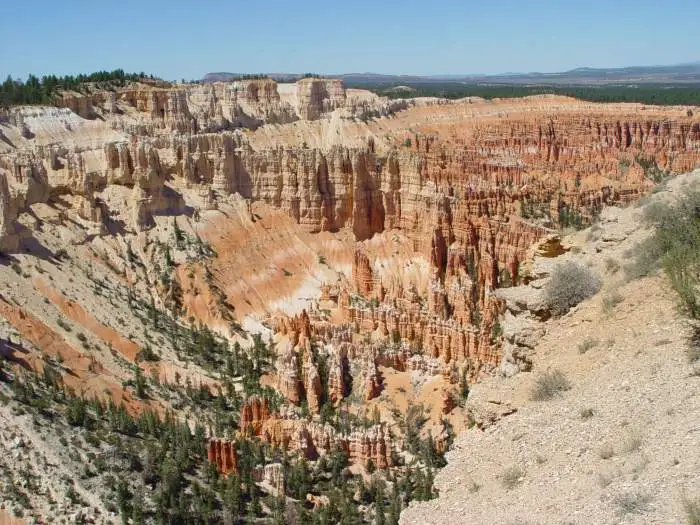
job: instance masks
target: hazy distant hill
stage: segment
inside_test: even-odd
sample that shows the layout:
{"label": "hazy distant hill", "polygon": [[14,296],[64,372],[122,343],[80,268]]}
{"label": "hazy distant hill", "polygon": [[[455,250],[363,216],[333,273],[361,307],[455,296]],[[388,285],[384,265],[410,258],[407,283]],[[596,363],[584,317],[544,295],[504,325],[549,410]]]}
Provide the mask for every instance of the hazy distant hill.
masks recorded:
{"label": "hazy distant hill", "polygon": [[[577,68],[569,71],[556,73],[534,73],[489,75],[437,75],[429,76],[407,75],[387,75],[376,73],[354,73],[335,75],[330,75],[357,84],[399,83],[444,82],[527,84],[596,84],[641,83],[700,83],[700,62],[666,66],[638,66],[619,68]],[[223,72],[205,74],[203,81],[208,82],[228,80],[241,76],[240,74]],[[279,73],[271,73],[267,75],[279,81],[291,81],[302,76],[301,74]]]}
{"label": "hazy distant hill", "polygon": [[614,83],[693,83],[700,82],[700,62],[668,66],[640,66],[620,68],[579,68],[560,73],[543,73],[511,74],[488,76],[477,76],[467,77],[461,80],[514,83],[516,84],[531,83],[556,84],[591,84]]}

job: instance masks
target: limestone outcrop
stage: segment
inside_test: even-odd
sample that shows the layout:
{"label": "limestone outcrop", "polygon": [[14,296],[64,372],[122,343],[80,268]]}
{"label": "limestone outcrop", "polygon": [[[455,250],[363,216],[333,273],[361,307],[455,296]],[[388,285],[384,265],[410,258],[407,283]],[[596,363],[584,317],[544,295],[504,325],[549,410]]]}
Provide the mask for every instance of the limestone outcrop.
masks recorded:
{"label": "limestone outcrop", "polygon": [[345,106],[346,96],[342,80],[334,79],[307,78],[297,81],[296,86],[297,110],[301,118],[307,120],[316,120],[323,114]]}

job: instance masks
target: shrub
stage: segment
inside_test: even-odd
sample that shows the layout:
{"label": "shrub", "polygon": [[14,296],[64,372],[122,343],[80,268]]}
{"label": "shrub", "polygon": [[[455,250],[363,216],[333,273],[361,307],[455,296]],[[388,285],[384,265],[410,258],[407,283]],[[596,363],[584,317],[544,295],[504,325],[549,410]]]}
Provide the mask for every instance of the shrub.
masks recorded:
{"label": "shrub", "polygon": [[56,319],[56,321],[59,327],[69,332],[72,330],[71,326],[65,321],[60,317]]}
{"label": "shrub", "polygon": [[596,347],[600,343],[597,339],[587,336],[578,346],[578,353],[583,354]]}
{"label": "shrub", "polygon": [[638,451],[641,447],[642,443],[642,439],[641,434],[637,431],[630,431],[622,444],[622,451],[627,454]]}
{"label": "shrub", "polygon": [[614,274],[618,272],[620,268],[620,266],[617,260],[609,257],[605,259],[605,268],[608,273]]}
{"label": "shrub", "polygon": [[631,513],[640,514],[645,512],[651,499],[649,496],[641,493],[625,493],[616,497],[614,501],[618,507],[618,511],[620,515],[624,516]]}
{"label": "shrub", "polygon": [[616,306],[624,300],[622,296],[616,291],[608,295],[603,298],[603,310],[607,315],[611,314],[615,306]]}
{"label": "shrub", "polygon": [[497,477],[501,482],[504,488],[508,490],[512,489],[519,484],[522,479],[525,475],[525,471],[520,467],[515,465],[508,468],[499,475]]}
{"label": "shrub", "polygon": [[581,409],[580,414],[581,419],[590,419],[594,414],[594,410],[591,408],[584,408],[586,409]]}
{"label": "shrub", "polygon": [[153,350],[147,343],[144,348],[139,351],[136,356],[136,362],[142,361],[153,362],[160,360],[160,356],[155,352]]}
{"label": "shrub", "polygon": [[598,456],[602,459],[609,459],[614,456],[615,452],[614,449],[611,444],[604,444],[599,448],[598,452]]}
{"label": "shrub", "polygon": [[684,495],[682,499],[683,508],[686,519],[686,523],[689,525],[700,525],[700,498],[692,499],[689,498]]}
{"label": "shrub", "polygon": [[700,361],[700,326],[696,325],[691,327],[691,331],[687,341],[686,355],[689,363],[693,364]]}
{"label": "shrub", "polygon": [[570,261],[558,265],[553,270],[549,281],[544,290],[544,300],[549,310],[556,315],[561,315],[565,313],[572,307],[597,293],[601,285],[600,279],[589,269],[576,263]]}
{"label": "shrub", "polygon": [[700,241],[700,190],[692,188],[687,190],[675,204],[659,203],[652,203],[645,208],[644,215],[645,221],[654,227],[654,233],[644,241],[640,243],[630,252],[633,262],[625,269],[629,279],[651,274],[659,268],[663,268],[678,296],[680,305],[684,313],[695,319],[700,318],[700,252],[696,249]]}
{"label": "shrub", "polygon": [[560,370],[556,369],[552,369],[547,371],[539,376],[536,380],[530,395],[531,400],[536,401],[544,401],[549,400],[565,391],[569,390],[571,386],[570,382]]}

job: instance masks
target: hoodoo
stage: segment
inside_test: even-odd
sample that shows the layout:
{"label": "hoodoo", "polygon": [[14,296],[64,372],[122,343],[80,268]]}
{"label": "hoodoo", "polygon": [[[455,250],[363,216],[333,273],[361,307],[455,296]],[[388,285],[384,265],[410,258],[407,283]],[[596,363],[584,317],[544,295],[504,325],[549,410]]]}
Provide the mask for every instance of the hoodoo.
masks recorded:
{"label": "hoodoo", "polygon": [[[644,470],[663,447],[658,428],[643,432],[657,415],[692,436],[692,428],[675,420],[679,391],[698,399],[688,377],[646,354],[650,346],[681,348],[686,339],[657,269],[662,267],[687,301],[698,283],[676,266],[692,255],[659,243],[650,267],[634,276],[624,262],[641,264],[635,245],[672,223],[692,237],[692,214],[662,208],[675,198],[692,211],[695,201],[674,175],[692,171],[700,161],[700,114],[695,107],[592,102],[557,94],[492,99],[419,97],[396,101],[370,90],[346,87],[343,78],[217,75],[211,82],[173,83],[117,71],[88,77],[38,80],[44,97],[34,101],[33,83],[13,83],[12,98],[27,88],[24,103],[1,103],[0,120],[0,445],[1,450],[0,511],[42,522],[114,523],[399,523],[444,523],[505,523],[496,495],[512,490],[533,491],[543,486],[565,500],[554,479],[574,495],[578,485],[563,473],[573,471],[599,500],[657,520],[651,492],[624,493],[640,477],[670,490],[670,481]],[[697,488],[685,458],[698,456],[681,444],[682,454],[662,467],[678,472],[678,487]],[[519,498],[518,509],[535,523],[568,517],[537,500],[530,509]],[[613,512],[584,497],[586,523],[611,523]],[[652,298],[664,305],[670,331],[655,319]],[[591,487],[594,470],[617,492]],[[628,280],[643,274],[649,299]],[[611,405],[617,400],[631,411],[623,418]],[[594,457],[589,451],[609,439],[611,446]],[[593,399],[593,375],[600,376],[599,400]],[[553,435],[567,446],[549,450]],[[598,463],[616,456],[616,470]],[[592,406],[573,406],[576,395]],[[650,199],[660,208],[639,206]]]}

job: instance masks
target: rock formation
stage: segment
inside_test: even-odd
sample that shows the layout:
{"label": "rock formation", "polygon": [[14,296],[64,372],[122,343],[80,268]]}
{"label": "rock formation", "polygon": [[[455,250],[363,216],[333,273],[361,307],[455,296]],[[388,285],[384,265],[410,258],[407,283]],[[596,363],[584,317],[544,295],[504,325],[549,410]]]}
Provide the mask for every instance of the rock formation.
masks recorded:
{"label": "rock formation", "polygon": [[245,402],[240,411],[240,431],[246,433],[259,434],[263,422],[270,417],[269,404],[268,400],[257,396],[251,396]]}
{"label": "rock formation", "polygon": [[235,442],[226,440],[212,439],[208,441],[207,446],[208,461],[216,466],[219,471],[224,474],[235,472],[238,464],[238,459],[235,446]]}
{"label": "rock formation", "polygon": [[[555,227],[588,222],[604,205],[630,202],[651,188],[648,167],[671,171],[687,170],[700,160],[700,123],[685,111],[629,105],[589,104],[559,97],[535,97],[524,100],[395,103],[356,93],[348,97],[340,80],[307,78],[285,88],[268,79],[198,85],[131,85],[113,92],[65,93],[56,101],[60,108],[14,108],[3,113],[3,133],[0,145],[0,250],[17,251],[41,221],[34,217],[36,206],[49,204],[82,228],[96,244],[116,234],[141,238],[155,226],[160,215],[181,215],[196,223],[204,213],[245,201],[241,230],[259,227],[255,204],[282,211],[303,235],[318,234],[334,254],[334,282],[320,265],[295,260],[306,274],[277,298],[283,306],[309,283],[321,283],[307,300],[310,306],[288,316],[271,309],[257,312],[271,330],[277,354],[269,382],[294,408],[306,404],[311,415],[319,414],[325,399],[336,407],[353,392],[375,403],[384,387],[381,367],[423,375],[444,376],[452,384],[452,369],[468,370],[470,380],[499,369],[506,376],[529,367],[528,352],[540,332],[521,315],[515,324],[508,290],[535,278],[528,264],[535,242],[543,252],[562,250],[551,233]],[[341,446],[358,463],[371,458],[381,469],[392,464],[389,432],[382,426],[344,436],[319,423],[271,414],[266,400],[251,397],[241,409],[240,430],[275,445],[285,444],[309,457]],[[218,298],[207,303],[207,312],[240,294],[239,284],[227,281],[225,267],[198,286],[183,277],[155,287],[159,302],[176,308],[183,291],[195,305],[200,294]],[[235,468],[235,451],[225,442],[211,440],[209,458],[224,471]],[[447,415],[456,409],[448,391],[439,409]],[[261,273],[282,268],[272,256]],[[318,299],[328,307],[328,314],[318,312]],[[234,318],[210,315],[222,324]]]}
{"label": "rock formation", "polygon": [[309,120],[316,120],[324,113],[332,111],[345,105],[346,97],[345,91],[342,80],[334,79],[305,78],[297,82],[296,88],[297,106],[298,112],[302,119]]}

